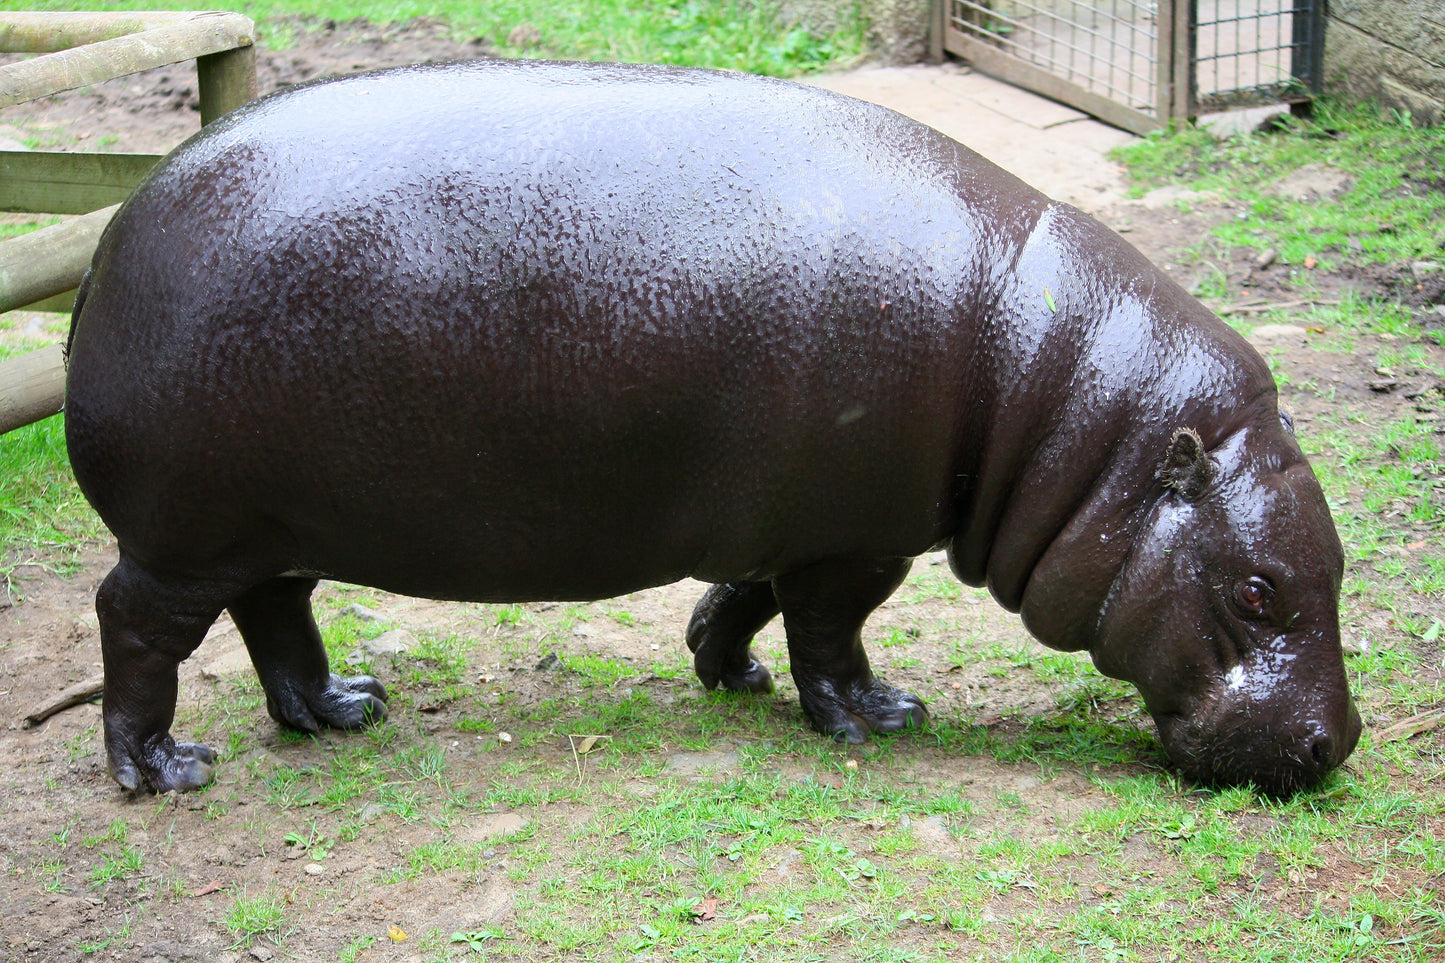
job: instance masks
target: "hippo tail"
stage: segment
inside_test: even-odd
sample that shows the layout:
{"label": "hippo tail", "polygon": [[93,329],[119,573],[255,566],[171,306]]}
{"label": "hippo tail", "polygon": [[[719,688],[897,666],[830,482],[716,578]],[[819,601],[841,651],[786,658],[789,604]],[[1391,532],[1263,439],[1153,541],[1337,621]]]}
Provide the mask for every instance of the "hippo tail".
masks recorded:
{"label": "hippo tail", "polygon": [[92,276],[92,269],[87,268],[79,284],[71,313],[71,324],[65,344],[62,351],[62,359],[67,370],[72,346],[74,340],[78,321],[85,302]]}

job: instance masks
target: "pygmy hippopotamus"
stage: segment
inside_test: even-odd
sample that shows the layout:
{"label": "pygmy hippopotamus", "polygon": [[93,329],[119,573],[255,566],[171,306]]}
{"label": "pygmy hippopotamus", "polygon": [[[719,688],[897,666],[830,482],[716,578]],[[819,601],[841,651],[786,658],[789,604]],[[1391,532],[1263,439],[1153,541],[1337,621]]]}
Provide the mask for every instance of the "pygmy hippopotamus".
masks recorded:
{"label": "pygmy hippopotamus", "polygon": [[985,586],[1049,647],[1088,651],[1100,671],[1138,686],[1172,760],[1191,778],[1287,792],[1315,782],[1352,752],[1361,727],[1348,690],[1336,615],[1343,554],[1320,488],[1279,411],[1271,374],[1248,344],[1107,228],[1040,193],[938,132],[880,107],[785,81],[670,67],[476,61],[385,70],[290,89],[246,105],[198,134],[156,167],[108,226],[76,305],[68,353],[67,439],[79,486],[118,539],[119,559],[96,596],[106,678],[103,719],[110,773],[128,789],[191,790],[213,778],[213,752],[171,737],[179,666],[225,609],[240,629],[276,721],[303,730],[356,727],[386,712],[381,684],[331,674],[308,599],[321,577],[444,600],[598,600],[691,576],[710,583],[686,632],[705,685],[765,691],[770,678],[749,652],[752,635],[781,612],[800,704],[816,730],[852,741],[925,722],[923,702],[872,675],[859,631],[921,553],[943,548],[961,581]]}

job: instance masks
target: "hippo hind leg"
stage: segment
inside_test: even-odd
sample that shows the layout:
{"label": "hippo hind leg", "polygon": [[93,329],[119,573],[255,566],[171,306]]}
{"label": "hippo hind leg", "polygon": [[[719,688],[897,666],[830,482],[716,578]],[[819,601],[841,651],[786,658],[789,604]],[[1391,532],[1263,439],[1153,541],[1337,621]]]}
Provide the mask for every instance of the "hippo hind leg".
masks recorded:
{"label": "hippo hind leg", "polygon": [[177,698],[177,667],[195,650],[237,586],[218,580],[158,578],[123,552],[119,562],[102,583],[96,597],[105,677],[102,713],[108,765],[113,778],[130,790],[148,789],[157,793],[192,790],[211,781],[215,754],[204,745],[176,742],[170,734]]}
{"label": "hippo hind leg", "polygon": [[768,670],[752,656],[750,644],[755,634],[781,611],[770,581],[712,585],[696,605],[686,632],[687,645],[693,653],[696,674],[708,690],[720,685],[729,690],[742,692],[769,693],[773,688]]}
{"label": "hippo hind leg", "polygon": [[887,732],[920,727],[928,721],[925,706],[918,697],[888,685],[873,676],[861,639],[861,629],[868,616],[901,584],[912,563],[906,558],[862,560],[837,560],[820,563],[776,578],[772,584],[784,618],[792,672],[804,710],[814,728],[843,742],[862,743],[871,732]]}
{"label": "hippo hind leg", "polygon": [[306,732],[318,732],[321,725],[350,730],[386,718],[385,689],[379,681],[369,676],[341,677],[330,672],[326,651],[309,603],[316,579],[277,576],[250,589],[229,603],[229,611],[245,643],[266,695],[268,712],[277,723]]}

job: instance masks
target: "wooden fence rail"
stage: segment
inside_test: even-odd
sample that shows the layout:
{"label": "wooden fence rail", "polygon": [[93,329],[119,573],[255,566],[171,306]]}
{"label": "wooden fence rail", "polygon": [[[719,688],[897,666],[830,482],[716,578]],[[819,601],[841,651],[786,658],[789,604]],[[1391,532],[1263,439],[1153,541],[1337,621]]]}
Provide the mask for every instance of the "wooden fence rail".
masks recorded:
{"label": "wooden fence rail", "polygon": [[[195,59],[203,125],[256,96],[254,26],[245,16],[221,12],[139,13],[0,13],[0,52],[36,53],[40,56],[0,66],[0,108],[164,65]],[[57,152],[0,151],[0,211],[85,215],[0,243],[0,312],[28,306],[64,310],[90,260],[102,230],[118,206],[161,155]],[[55,413],[63,407],[64,373],[58,348],[49,348],[0,363],[0,434]]]}

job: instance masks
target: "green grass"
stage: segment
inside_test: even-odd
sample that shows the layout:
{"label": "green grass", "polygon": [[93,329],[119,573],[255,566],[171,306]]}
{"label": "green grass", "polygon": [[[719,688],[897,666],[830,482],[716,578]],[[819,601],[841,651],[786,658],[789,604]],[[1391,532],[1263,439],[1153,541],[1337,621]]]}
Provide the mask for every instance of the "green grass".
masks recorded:
{"label": "green grass", "polygon": [[103,526],[81,494],[70,473],[65,444],[63,416],[58,415],[0,436],[0,477],[6,480],[0,487],[0,592],[14,591],[12,580],[18,566],[43,566],[63,572],[71,571],[82,544],[103,534]]}
{"label": "green grass", "polygon": [[225,928],[236,937],[233,947],[250,945],[263,936],[279,943],[281,939],[280,929],[286,918],[286,894],[268,886],[264,891],[255,895],[243,893],[234,898],[223,921]]}
{"label": "green grass", "polygon": [[[836,26],[828,30],[787,21],[776,3],[739,0],[596,0],[574,4],[540,4],[523,0],[252,0],[205,7],[236,11],[255,19],[262,42],[281,49],[293,42],[298,31],[316,29],[327,20],[346,22],[360,17],[382,25],[422,17],[444,20],[457,38],[481,38],[494,55],[680,64],[785,76],[854,63],[864,52],[864,31],[858,3],[845,0],[830,12]],[[105,5],[108,10],[198,9],[192,0],[115,0]],[[94,8],[76,0],[36,0],[27,7],[38,10],[80,10]]]}
{"label": "green grass", "polygon": [[[979,615],[984,593],[960,586],[943,566],[917,566],[868,644],[877,665],[913,665],[925,646],[937,664],[983,681],[923,732],[840,747],[804,729],[775,625],[759,640],[781,690],[761,699],[698,691],[673,624],[656,627],[664,649],[630,662],[591,648],[577,630],[652,638],[643,603],[477,606],[400,656],[347,668],[380,673],[392,691],[392,718],[358,734],[287,735],[270,723],[254,678],[219,681],[180,706],[176,729],[224,748],[218,784],[186,799],[128,803],[105,788],[96,733],[86,725],[52,738],[50,766],[78,804],[0,857],[8,887],[103,897],[112,905],[69,948],[136,954],[143,929],[171,912],[204,913],[214,936],[238,947],[266,937],[300,958],[369,959],[387,945],[391,919],[411,935],[396,951],[423,960],[819,960],[1158,961],[1162,960],[1432,962],[1445,955],[1445,913],[1437,886],[1445,868],[1445,752],[1438,732],[1386,741],[1376,735],[1391,722],[1445,705],[1440,671],[1445,595],[1440,435],[1412,415],[1375,422],[1342,405],[1301,437],[1335,507],[1351,564],[1345,588],[1345,630],[1373,643],[1347,663],[1370,728],[1351,763],[1314,790],[1284,801],[1188,786],[1170,771],[1135,695],[1075,655],[1049,652]],[[1161,178],[1184,172],[1262,194],[1265,180],[1303,162],[1366,168],[1370,150],[1335,155],[1355,137],[1378,136],[1380,163],[1402,170],[1439,135],[1368,117],[1339,140],[1299,132],[1238,145],[1204,144],[1193,132],[1147,141]],[[53,563],[96,525],[68,480],[59,418],[0,439],[4,557]],[[378,592],[330,585],[316,607],[334,664],[394,624],[336,614],[349,603],[380,606]],[[1329,308],[1332,327],[1399,338],[1392,364],[1425,364],[1410,317],[1387,303],[1347,300]],[[1327,211],[1251,206],[1237,228],[1285,251],[1292,238],[1328,239]],[[1399,228],[1355,252],[1391,261],[1438,243],[1439,211],[1398,207]],[[237,850],[226,864],[226,893],[156,901],[189,872],[213,876],[195,842],[220,837]],[[479,906],[490,886],[505,889],[510,908],[491,921],[436,913],[438,903]],[[978,703],[1015,684],[1033,687],[1026,707],[992,720]],[[669,770],[674,755],[712,753],[724,760],[692,776]],[[519,815],[523,829],[476,839],[471,833],[502,813]],[[578,734],[609,736],[584,756],[574,753]],[[1350,198],[1354,218],[1367,226],[1369,197]],[[325,876],[300,876],[305,861],[321,862]],[[944,687],[952,672],[922,682]]]}
{"label": "green grass", "polygon": [[[1445,247],[1445,193],[1438,180],[1445,169],[1445,128],[1418,128],[1399,116],[1385,115],[1369,107],[1341,108],[1324,102],[1313,121],[1294,121],[1286,132],[1215,138],[1204,128],[1167,132],[1117,148],[1113,156],[1128,167],[1137,193],[1181,179],[1197,190],[1217,192],[1243,207],[1242,215],[1216,228],[1214,234],[1225,246],[1277,249],[1281,263],[1298,266],[1312,255],[1326,271],[1344,262],[1387,263],[1439,258]],[[1337,198],[1300,201],[1277,196],[1271,188],[1282,178],[1308,164],[1336,169],[1351,177],[1350,188]]]}

